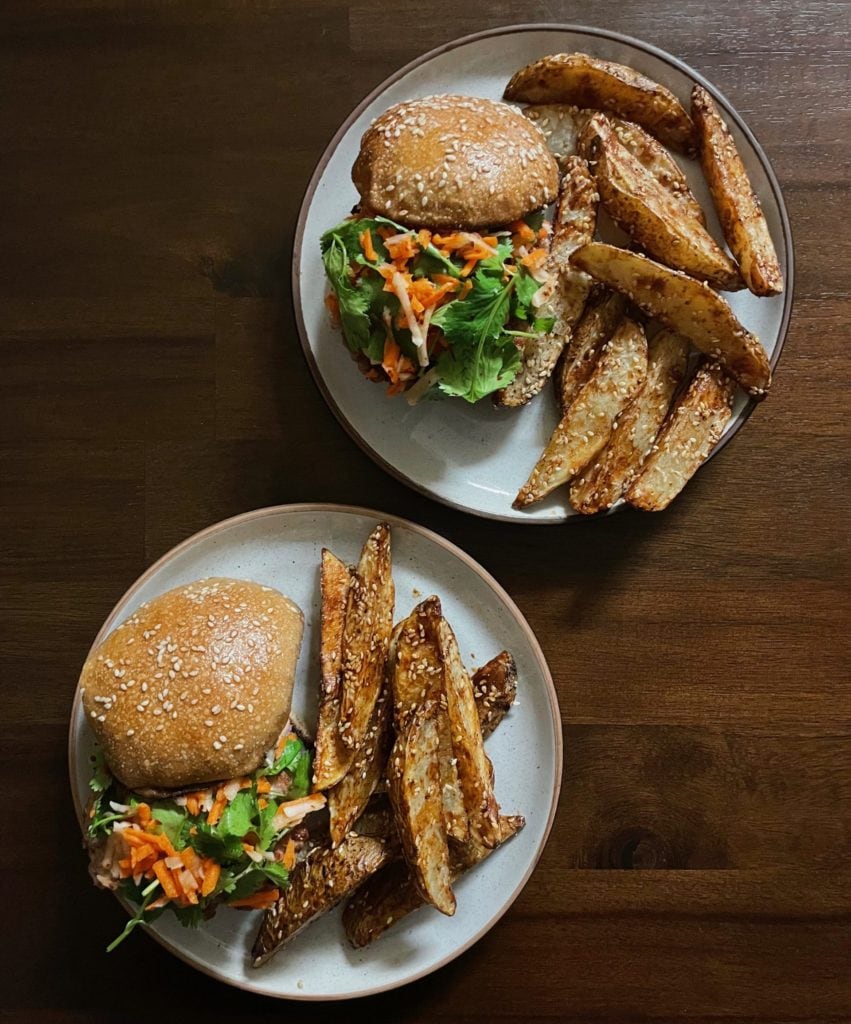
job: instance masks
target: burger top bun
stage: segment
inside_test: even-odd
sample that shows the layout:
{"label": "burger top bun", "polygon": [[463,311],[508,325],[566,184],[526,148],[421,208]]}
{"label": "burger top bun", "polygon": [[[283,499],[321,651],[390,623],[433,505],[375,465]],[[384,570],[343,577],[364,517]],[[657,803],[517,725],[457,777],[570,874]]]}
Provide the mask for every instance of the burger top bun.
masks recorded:
{"label": "burger top bun", "polygon": [[114,775],[131,790],[177,788],[244,775],[257,768],[268,748],[274,745],[289,716],[295,672],[303,631],[303,612],[279,591],[252,582],[225,578],[207,578],[170,591],[141,606],[89,655],[80,679],[83,707]]}
{"label": "burger top bun", "polygon": [[537,126],[506,103],[455,95],[439,95],[397,104],[380,116],[365,133],[351,174],[364,206],[403,224],[439,228],[481,228],[505,225],[555,200],[559,181],[557,164]]}

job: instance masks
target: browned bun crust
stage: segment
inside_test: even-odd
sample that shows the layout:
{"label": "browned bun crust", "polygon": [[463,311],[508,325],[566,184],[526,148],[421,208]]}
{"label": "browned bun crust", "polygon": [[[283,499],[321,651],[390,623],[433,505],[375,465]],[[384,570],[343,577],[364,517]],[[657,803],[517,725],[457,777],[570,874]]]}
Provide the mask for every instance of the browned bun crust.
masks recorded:
{"label": "browned bun crust", "polygon": [[176,588],[141,606],[92,652],[82,670],[80,683],[84,710],[114,775],[130,789],[176,788],[244,775],[256,769],[287,721],[303,630],[303,614],[293,602],[276,590],[252,582],[223,578],[209,578]]}
{"label": "browned bun crust", "polygon": [[558,167],[539,128],[509,105],[480,98],[441,94],[397,104],[380,116],[365,133],[351,175],[366,207],[403,224],[439,228],[485,228],[507,224],[555,200],[558,188]]}

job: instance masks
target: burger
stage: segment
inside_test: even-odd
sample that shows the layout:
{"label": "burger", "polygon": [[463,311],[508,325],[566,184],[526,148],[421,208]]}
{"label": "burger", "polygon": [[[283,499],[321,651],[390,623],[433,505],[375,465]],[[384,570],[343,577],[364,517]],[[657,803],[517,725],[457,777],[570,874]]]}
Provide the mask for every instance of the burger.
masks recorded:
{"label": "burger", "polygon": [[380,116],[365,133],[351,174],[361,200],[351,216],[321,236],[321,250],[330,288],[327,301],[333,322],[341,327],[346,344],[367,379],[385,383],[389,394],[405,393],[412,404],[425,397],[456,396],[473,403],[506,387],[519,371],[524,340],[550,331],[553,320],[540,315],[550,226],[543,209],[556,198],[559,182],[558,166],[537,126],[507,104],[457,95],[439,95],[397,104]]}
{"label": "burger", "polygon": [[185,925],[196,925],[222,904],[248,909],[269,907],[289,883],[289,874],[306,839],[302,819],[325,803],[322,796],[310,793],[310,752],[290,721],[290,706],[303,629],[303,613],[287,596],[251,581],[211,577],[173,590],[141,606],[92,651],[82,670],[80,687],[83,709],[100,747],[93,761],[85,839],[95,884],[116,891],[136,906],[135,913],[110,950],[139,925],[169,912]]}

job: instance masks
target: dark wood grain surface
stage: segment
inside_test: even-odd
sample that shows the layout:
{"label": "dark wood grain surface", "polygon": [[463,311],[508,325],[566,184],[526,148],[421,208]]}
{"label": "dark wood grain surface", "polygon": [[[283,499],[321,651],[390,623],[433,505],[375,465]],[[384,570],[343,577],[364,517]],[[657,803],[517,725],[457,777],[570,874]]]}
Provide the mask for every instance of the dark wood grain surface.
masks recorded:
{"label": "dark wood grain surface", "polygon": [[[848,656],[849,342],[849,6],[843,3],[557,2],[360,2],[8,0],[0,8],[0,573],[2,971],[0,1017],[5,1022],[119,1020],[137,1008],[164,1020],[337,1019],[348,1007],[284,1006],[230,989],[191,971],[141,935],[107,958],[102,950],[122,921],[119,905],[88,885],[66,779],[66,726],[75,680],[89,643],[112,604],[148,564],[190,533],[231,514],[268,504],[313,500],[368,504],[426,524],[467,549],[510,590],[541,639],[559,688],[567,753],[561,807],[539,868],[510,912],[478,946],[432,977],[362,1004],[370,1019],[392,1021],[834,1021],[851,1019],[851,667]],[[792,328],[771,398],[665,515],[626,514],[577,527],[534,530],[476,520],[421,498],[368,462],[331,417],[310,378],[296,336],[287,274],[294,223],[306,181],[325,144],[356,101],[396,67],[440,42],[481,28],[530,20],[569,21],[621,30],[669,50],[710,78],[742,112],[772,159],[789,206],[799,267]]]}

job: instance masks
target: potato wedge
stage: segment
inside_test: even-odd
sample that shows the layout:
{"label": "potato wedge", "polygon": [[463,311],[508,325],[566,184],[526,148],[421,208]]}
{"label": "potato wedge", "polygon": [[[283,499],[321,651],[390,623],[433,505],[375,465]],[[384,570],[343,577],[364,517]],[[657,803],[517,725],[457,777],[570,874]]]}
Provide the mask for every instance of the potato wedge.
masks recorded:
{"label": "potato wedge", "polygon": [[572,156],[579,155],[578,145],[579,135],[593,112],[568,104],[560,103],[529,104],[522,109],[523,115],[535,123],[546,139],[549,148],[555,157],[563,174],[567,166],[567,159]]}
{"label": "potato wedge", "polygon": [[278,950],[315,919],[331,909],[343,899],[352,894],[366,879],[388,863],[394,855],[393,847],[379,839],[363,836],[351,836],[335,849],[326,846],[317,848],[309,853],[304,861],[294,868],[290,877],[290,885],[271,908],[267,910],[252,949],[253,967],[259,967],[273,957]]}
{"label": "potato wedge", "polygon": [[381,523],[372,532],[364,544],[357,569],[353,574],[348,596],[342,640],[341,673],[342,685],[339,732],[344,745],[351,750],[357,749],[365,740],[373,709],[383,684],[387,652],[393,627],[394,591],[392,575],[390,529],[389,524]]}
{"label": "potato wedge", "polygon": [[517,667],[513,656],[507,651],[503,651],[476,671],[472,677],[473,690],[483,739],[487,739],[501,722],[510,709],[516,698],[517,690]]}
{"label": "potato wedge", "polygon": [[546,265],[551,280],[542,285],[535,297],[540,315],[555,317],[553,331],[526,338],[522,353],[522,363],[513,381],[494,395],[495,404],[506,407],[518,407],[526,404],[541,391],[552,374],[566,341],[583,310],[592,282],[587,275],[576,272],[569,262],[570,255],[577,247],[593,239],[597,219],[598,195],[586,162],[575,156],[567,159],[554,221],[550,252]]}
{"label": "potato wedge", "polygon": [[351,581],[349,568],[327,549],[323,549],[320,573],[321,605],[321,630],[320,653],[321,676],[318,718],[313,765],[313,783],[319,791],[329,788],[339,781],[350,767],[354,754],[342,742],[339,731],[339,722],[342,684],[340,674],[342,655],[342,640],[346,608]]}
{"label": "potato wedge", "polygon": [[671,404],[674,395],[684,379],[688,365],[689,345],[686,339],[667,329],[663,329],[648,342],[648,367],[646,382],[618,419],[608,443],[591,464],[575,477],[570,486],[570,505],[581,514],[594,514],[609,508],[618,501],[650,451]]}
{"label": "potato wedge", "polygon": [[556,398],[563,413],[568,408],[590,377],[603,346],[614,332],[623,317],[626,307],[626,301],[620,293],[598,286],[592,290],[582,315],[563,353],[556,370],[555,378]]}
{"label": "potato wedge", "polygon": [[764,396],[771,385],[771,372],[767,354],[757,338],[745,329],[735,316],[726,301],[707,285],[638,254],[602,243],[592,242],[576,251],[571,258],[575,265],[589,273],[597,280],[622,292],[646,313],[687,338],[706,355],[720,362],[745,390],[755,396]]}
{"label": "potato wedge", "polygon": [[691,155],[695,148],[695,127],[686,111],[674,95],[666,88],[626,66],[592,57],[582,53],[565,53],[548,56],[529,64],[514,75],[506,87],[504,95],[508,101],[535,103],[564,103],[611,112],[646,129],[658,139],[675,150]]}
{"label": "potato wedge", "polygon": [[354,755],[352,765],[346,773],[327,793],[330,835],[333,846],[339,845],[351,829],[366,807],[379,782],[383,777],[393,738],[391,726],[391,696],[385,687],[375,703],[365,739]]}
{"label": "potato wedge", "polygon": [[468,819],[470,839],[492,848],[497,839],[499,811],[493,788],[493,767],[484,750],[481,728],[471,680],[462,662],[456,638],[447,621],[442,618],[437,627],[438,644],[444,667],[444,679],[452,752],[457,764],[458,779]]}
{"label": "potato wedge", "polygon": [[589,463],[607,443],[615,421],[643,384],[647,370],[647,345],[643,328],[625,317],[604,348],[588,380],[562,418],[526,483],[521,489],[512,505],[520,510],[540,500],[561,484],[566,483]]}
{"label": "potato wedge", "polygon": [[731,416],[735,384],[719,364],[706,361],[699,367],[688,387],[675,403],[664,423],[651,452],[638,475],[626,492],[626,500],[635,507],[647,511],[660,511],[667,507],[706,459],[720,437]]}
{"label": "potato wedge", "polygon": [[[685,174],[671,154],[651,135],[637,124],[614,117],[609,117],[610,123],[620,143],[673,197],[680,207],[684,215],[692,217],[705,227],[706,223],[705,213],[690,188]],[[587,157],[580,140],[580,155]]]}
{"label": "potato wedge", "polygon": [[582,133],[582,145],[594,169],[601,201],[613,220],[635,240],[640,247],[666,264],[722,289],[735,290],[743,286],[737,267],[720,248],[710,234],[694,217],[683,214],[681,205],[672,192],[658,181],[623,145],[605,115],[597,113],[588,123]]}
{"label": "potato wedge", "polygon": [[[705,213],[690,189],[685,173],[663,145],[637,124],[609,114],[609,120],[621,144],[670,192],[680,205],[685,215],[690,215],[706,227]],[[567,104],[528,104],[521,112],[536,124],[544,136],[563,173],[568,156],[577,155],[589,159],[581,143],[581,133],[596,111],[592,109],[583,109]]]}
{"label": "potato wedge", "polygon": [[466,839],[468,835],[468,822],[453,756],[444,685],[444,668],[437,641],[437,625],[441,618],[440,600],[433,595],[422,602],[395,628],[391,648],[391,685],[393,696],[394,716],[397,732],[403,731],[413,712],[427,699],[438,702],[438,720],[439,742],[438,753],[444,821],[447,834],[458,840]]}
{"label": "potato wedge", "polygon": [[450,917],[455,912],[456,902],[451,887],[447,838],[444,826],[438,755],[439,735],[437,702],[430,699],[416,709],[396,739],[388,764],[388,791],[405,857],[422,898]]}
{"label": "potato wedge", "polygon": [[700,162],[728,245],[738,262],[747,287],[756,295],[769,296],[783,292],[782,273],[765,218],[731,134],[709,93],[699,85],[695,85],[692,94],[692,113],[697,129]]}
{"label": "potato wedge", "polygon": [[[354,895],[344,908],[342,918],[346,936],[355,948],[361,948],[371,943],[393,925],[424,905],[404,861],[395,861],[374,874]],[[473,848],[454,847],[450,855],[450,868],[453,881],[490,855],[496,848],[515,836],[525,826],[525,819],[521,815],[500,816],[498,841],[493,849],[481,846]]]}

